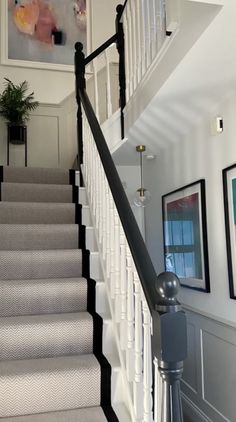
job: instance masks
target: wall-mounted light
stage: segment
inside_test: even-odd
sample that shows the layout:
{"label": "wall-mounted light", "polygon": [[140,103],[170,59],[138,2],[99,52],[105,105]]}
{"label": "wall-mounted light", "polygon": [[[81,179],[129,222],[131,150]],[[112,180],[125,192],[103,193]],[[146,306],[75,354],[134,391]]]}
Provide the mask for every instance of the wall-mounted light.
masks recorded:
{"label": "wall-mounted light", "polygon": [[146,147],[143,145],[139,145],[136,147],[136,151],[140,154],[140,177],[141,187],[136,191],[134,201],[134,205],[138,206],[139,207],[144,207],[149,204],[151,200],[151,196],[150,192],[146,189],[144,188],[143,183],[143,154],[146,150]]}

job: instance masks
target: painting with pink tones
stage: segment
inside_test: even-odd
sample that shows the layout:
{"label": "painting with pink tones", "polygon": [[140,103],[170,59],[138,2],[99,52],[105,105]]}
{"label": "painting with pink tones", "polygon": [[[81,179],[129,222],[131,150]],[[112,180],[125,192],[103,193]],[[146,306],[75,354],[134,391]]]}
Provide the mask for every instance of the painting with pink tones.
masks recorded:
{"label": "painting with pink tones", "polygon": [[85,54],[87,46],[87,19],[86,0],[8,0],[8,59],[35,62],[58,64],[67,65],[72,65],[74,60],[74,43],[78,41],[83,42]]}

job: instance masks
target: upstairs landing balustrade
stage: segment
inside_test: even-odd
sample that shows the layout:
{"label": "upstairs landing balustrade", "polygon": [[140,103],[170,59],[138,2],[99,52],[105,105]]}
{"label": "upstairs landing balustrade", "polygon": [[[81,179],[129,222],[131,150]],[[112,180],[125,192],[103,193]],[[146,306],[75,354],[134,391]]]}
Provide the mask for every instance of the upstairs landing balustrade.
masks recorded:
{"label": "upstairs landing balustrade", "polygon": [[121,19],[124,28],[125,50],[126,87],[126,96],[127,102],[132,95],[148,69],[162,47],[167,35],[166,28],[166,4],[165,0],[127,0],[125,3]]}

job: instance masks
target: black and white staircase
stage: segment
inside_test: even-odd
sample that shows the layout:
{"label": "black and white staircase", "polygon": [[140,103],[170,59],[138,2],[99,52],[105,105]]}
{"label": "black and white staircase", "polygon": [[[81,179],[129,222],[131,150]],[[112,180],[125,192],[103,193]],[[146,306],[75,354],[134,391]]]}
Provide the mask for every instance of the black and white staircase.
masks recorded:
{"label": "black and white staircase", "polygon": [[86,229],[81,223],[81,205],[78,205],[78,189],[75,185],[75,172],[56,169],[18,168],[0,167],[1,184],[0,221],[0,420],[7,422],[91,422],[119,421],[111,405],[111,366],[102,353],[103,319],[95,312],[95,283],[90,272],[90,253],[86,248]]}

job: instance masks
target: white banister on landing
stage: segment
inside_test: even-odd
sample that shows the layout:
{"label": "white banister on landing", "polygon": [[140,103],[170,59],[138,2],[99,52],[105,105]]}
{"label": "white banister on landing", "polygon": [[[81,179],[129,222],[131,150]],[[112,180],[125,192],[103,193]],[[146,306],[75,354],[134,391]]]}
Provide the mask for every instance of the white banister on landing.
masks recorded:
{"label": "white banister on landing", "polygon": [[127,85],[126,88],[126,96],[127,102],[133,94],[141,80],[156,57],[161,48],[164,43],[166,36],[166,11],[165,0],[128,0],[125,6],[122,16],[122,21],[124,30],[125,48],[125,64]]}

